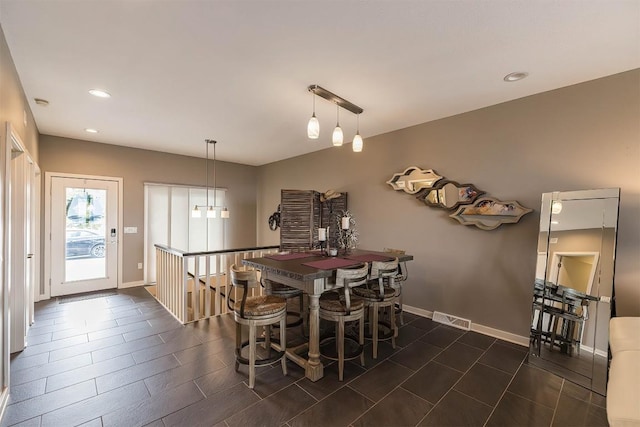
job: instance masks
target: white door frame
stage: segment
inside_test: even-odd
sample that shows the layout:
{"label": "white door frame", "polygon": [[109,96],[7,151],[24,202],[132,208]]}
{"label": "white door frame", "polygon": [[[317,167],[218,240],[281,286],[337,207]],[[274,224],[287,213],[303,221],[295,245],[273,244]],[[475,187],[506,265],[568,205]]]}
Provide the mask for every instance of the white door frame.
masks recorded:
{"label": "white door frame", "polygon": [[595,279],[599,258],[600,252],[554,252],[551,264],[551,269],[550,274],[548,280],[553,282],[559,274],[559,269],[558,265],[560,262],[560,257],[584,257],[589,256],[593,258],[593,261],[585,294],[591,294],[592,287]]}
{"label": "white door frame", "polygon": [[117,243],[118,255],[117,264],[118,268],[117,279],[117,288],[122,288],[122,277],[123,255],[122,251],[123,233],[123,178],[119,177],[114,177],[90,175],[62,173],[56,172],[45,172],[45,238],[44,261],[44,293],[40,295],[41,299],[47,299],[51,298],[51,193],[52,187],[51,182],[53,177],[84,179],[114,181],[118,182],[118,212]]}

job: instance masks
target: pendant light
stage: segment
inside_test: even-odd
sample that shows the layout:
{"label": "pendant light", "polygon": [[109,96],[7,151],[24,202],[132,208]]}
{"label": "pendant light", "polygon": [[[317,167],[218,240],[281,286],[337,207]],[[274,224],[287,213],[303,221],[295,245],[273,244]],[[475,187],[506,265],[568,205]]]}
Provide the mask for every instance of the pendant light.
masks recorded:
{"label": "pendant light", "polygon": [[320,130],[319,122],[315,114],[315,95],[316,94],[312,93],[313,99],[313,112],[312,116],[309,120],[307,127],[307,135],[309,139],[318,139]]}
{"label": "pendant light", "polygon": [[[215,218],[216,211],[217,207],[217,197],[216,174],[216,141],[213,141],[213,175],[214,183],[213,187],[214,189],[214,195],[213,214],[214,214],[213,218]],[[225,207],[221,208],[221,213],[220,217],[227,220],[230,216],[229,210]]]}
{"label": "pendant light", "polygon": [[[336,104],[337,108],[337,119],[336,126],[332,134],[332,144],[337,147],[342,146],[344,141],[344,135],[339,123],[339,116],[340,108],[347,110],[358,116],[363,112],[362,108],[339,96],[315,84],[308,86],[308,91],[313,92],[313,114],[308,123],[307,130],[308,139],[317,139],[319,136],[319,123],[315,114],[315,95],[319,96],[332,103]],[[353,140],[353,151],[358,152],[362,151],[363,143],[362,138],[359,133],[359,124],[358,130]]]}
{"label": "pendant light", "polygon": [[332,139],[332,141],[333,145],[337,147],[342,146],[343,142],[343,132],[339,124],[339,105],[337,105],[337,120],[336,127],[333,132]]}
{"label": "pendant light", "polygon": [[361,152],[363,149],[363,140],[359,133],[359,114],[357,114],[357,130],[356,134],[353,139],[352,146],[353,153],[354,152]]}
{"label": "pendant light", "polygon": [[[217,141],[208,139],[205,140],[206,146],[205,180],[206,200],[206,206],[195,205],[192,211],[191,216],[194,218],[202,218],[202,213],[200,208],[206,208],[206,218],[217,218],[217,193],[216,170],[216,147]],[[208,171],[209,149],[209,144],[213,144],[213,175],[214,183],[213,181],[214,198],[213,205],[209,205],[209,176]],[[226,206],[221,209],[221,218],[226,219],[230,218],[230,213]]]}

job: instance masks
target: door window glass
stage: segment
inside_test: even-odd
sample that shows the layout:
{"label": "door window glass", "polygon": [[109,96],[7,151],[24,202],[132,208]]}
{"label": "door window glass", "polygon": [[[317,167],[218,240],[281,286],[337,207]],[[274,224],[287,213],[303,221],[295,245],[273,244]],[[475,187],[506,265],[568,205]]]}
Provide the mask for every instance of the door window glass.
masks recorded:
{"label": "door window glass", "polygon": [[106,236],[106,200],[107,190],[101,189],[91,189],[66,187],[66,204],[65,273],[65,282],[102,278],[106,277],[106,257],[107,253]]}

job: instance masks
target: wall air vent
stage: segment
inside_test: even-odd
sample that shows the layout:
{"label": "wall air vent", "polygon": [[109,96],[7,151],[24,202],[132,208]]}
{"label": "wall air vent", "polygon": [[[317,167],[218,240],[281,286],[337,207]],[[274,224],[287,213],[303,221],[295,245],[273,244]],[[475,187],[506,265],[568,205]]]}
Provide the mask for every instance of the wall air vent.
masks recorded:
{"label": "wall air vent", "polygon": [[443,324],[455,327],[460,329],[467,330],[471,330],[471,320],[462,318],[444,313],[436,311],[434,311],[432,320]]}

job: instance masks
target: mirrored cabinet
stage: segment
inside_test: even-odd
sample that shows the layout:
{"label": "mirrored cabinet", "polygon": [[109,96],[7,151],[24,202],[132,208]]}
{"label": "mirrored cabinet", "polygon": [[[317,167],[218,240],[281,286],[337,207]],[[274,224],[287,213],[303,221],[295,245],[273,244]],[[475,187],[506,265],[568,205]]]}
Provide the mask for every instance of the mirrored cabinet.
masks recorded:
{"label": "mirrored cabinet", "polygon": [[542,199],[537,255],[536,274],[533,288],[529,362],[600,394],[606,395],[608,356],[608,326],[610,317],[615,310],[614,299],[614,275],[619,196],[619,188],[607,189],[544,193]]}

